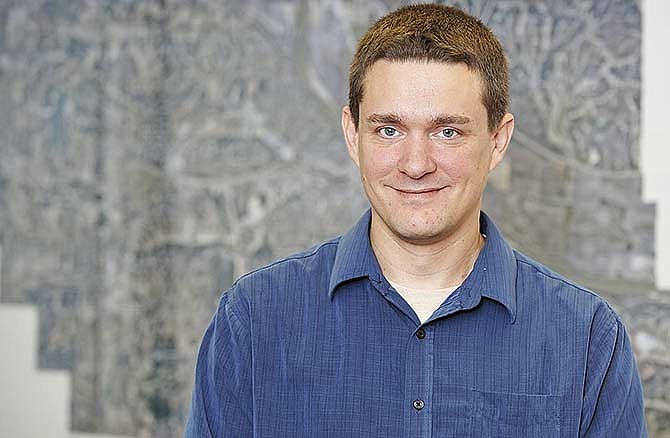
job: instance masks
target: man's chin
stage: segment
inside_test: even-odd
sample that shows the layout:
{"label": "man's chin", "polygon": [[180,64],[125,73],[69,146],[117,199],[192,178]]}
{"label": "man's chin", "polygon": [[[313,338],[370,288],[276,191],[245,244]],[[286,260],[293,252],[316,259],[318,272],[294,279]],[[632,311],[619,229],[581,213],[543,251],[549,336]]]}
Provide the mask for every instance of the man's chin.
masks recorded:
{"label": "man's chin", "polygon": [[429,245],[438,242],[444,238],[445,234],[445,230],[432,227],[418,227],[410,225],[405,225],[394,230],[394,233],[403,241],[417,245]]}
{"label": "man's chin", "polygon": [[374,216],[378,216],[380,229],[384,228],[396,239],[409,243],[420,245],[425,245],[432,244],[444,239],[449,234],[449,225],[436,220],[434,208],[427,208],[407,206],[398,206],[394,212],[386,211],[381,215],[373,211],[373,224],[377,221]]}

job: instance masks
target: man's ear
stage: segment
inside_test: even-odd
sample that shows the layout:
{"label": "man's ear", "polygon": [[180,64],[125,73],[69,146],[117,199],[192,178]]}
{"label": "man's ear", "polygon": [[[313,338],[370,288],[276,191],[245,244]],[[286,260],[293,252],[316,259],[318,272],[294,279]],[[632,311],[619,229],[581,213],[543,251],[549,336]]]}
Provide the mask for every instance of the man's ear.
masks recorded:
{"label": "man's ear", "polygon": [[506,113],[501,120],[493,135],[493,148],[489,171],[493,170],[502,160],[504,155],[511,140],[514,129],[514,116],[510,113]]}
{"label": "man's ear", "polygon": [[359,166],[358,132],[358,130],[349,106],[344,106],[342,110],[342,120],[341,120],[344,137],[350,158],[354,161],[357,166]]}

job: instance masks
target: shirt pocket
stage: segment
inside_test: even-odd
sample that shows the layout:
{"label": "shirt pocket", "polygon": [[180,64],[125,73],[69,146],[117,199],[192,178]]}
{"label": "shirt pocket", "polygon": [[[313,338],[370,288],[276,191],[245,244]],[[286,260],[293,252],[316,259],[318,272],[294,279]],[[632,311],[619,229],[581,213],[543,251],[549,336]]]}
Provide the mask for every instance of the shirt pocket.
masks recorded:
{"label": "shirt pocket", "polygon": [[528,437],[556,438],[560,437],[560,396],[494,392],[474,391],[474,404],[473,417],[471,418],[472,432],[471,436],[481,438],[494,437],[498,438],[509,437],[519,438]]}

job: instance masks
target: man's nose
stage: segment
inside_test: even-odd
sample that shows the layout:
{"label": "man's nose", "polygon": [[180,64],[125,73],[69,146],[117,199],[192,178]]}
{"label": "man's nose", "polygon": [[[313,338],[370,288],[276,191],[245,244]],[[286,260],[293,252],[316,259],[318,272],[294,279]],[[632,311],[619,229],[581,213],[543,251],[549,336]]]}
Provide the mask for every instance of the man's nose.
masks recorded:
{"label": "man's nose", "polygon": [[409,136],[401,147],[401,151],[398,163],[398,167],[401,172],[414,179],[418,179],[435,171],[437,167],[434,158],[434,150],[431,140],[419,134],[414,136]]}

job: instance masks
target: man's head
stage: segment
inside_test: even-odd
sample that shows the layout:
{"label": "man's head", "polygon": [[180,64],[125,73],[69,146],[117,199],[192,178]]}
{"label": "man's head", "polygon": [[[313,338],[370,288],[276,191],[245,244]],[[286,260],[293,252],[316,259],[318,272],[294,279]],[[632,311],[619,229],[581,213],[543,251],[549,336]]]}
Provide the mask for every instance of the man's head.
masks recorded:
{"label": "man's head", "polygon": [[456,8],[442,5],[428,4],[421,4],[401,8],[379,19],[360,40],[350,68],[349,91],[349,106],[357,128],[360,102],[365,96],[364,81],[369,68],[378,60],[401,61],[417,60],[450,63],[463,63],[479,75],[482,83],[482,101],[487,111],[489,130],[493,131],[507,111],[509,102],[508,70],[503,50],[495,36],[477,19]]}
{"label": "man's head", "polygon": [[462,241],[464,235],[477,236],[482,197],[489,174],[502,160],[513,131],[514,118],[507,110],[507,73],[504,55],[495,37],[477,20],[456,9],[433,5],[420,5],[403,8],[379,20],[361,40],[352,65],[350,106],[343,107],[342,127],[350,156],[359,168],[363,186],[372,208],[371,239],[384,235],[397,241],[425,245]]}

